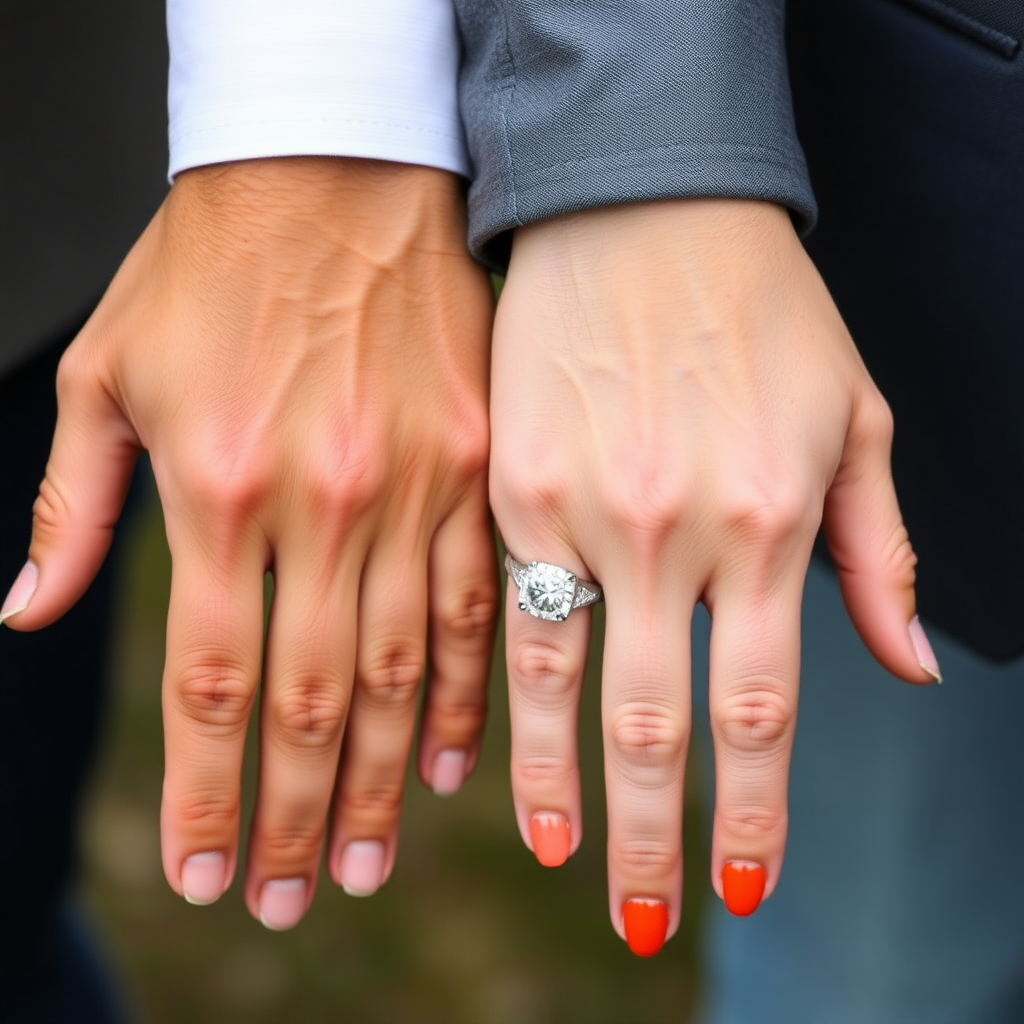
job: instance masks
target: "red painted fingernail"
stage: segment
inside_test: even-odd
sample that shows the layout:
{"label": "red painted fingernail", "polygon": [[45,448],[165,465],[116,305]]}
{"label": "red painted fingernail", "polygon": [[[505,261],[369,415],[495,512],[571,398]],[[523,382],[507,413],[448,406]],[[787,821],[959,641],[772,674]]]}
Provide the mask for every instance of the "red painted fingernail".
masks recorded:
{"label": "red painted fingernail", "polygon": [[662,948],[667,935],[669,920],[667,905],[659,899],[631,898],[623,903],[623,925],[628,946],[635,955],[645,957],[653,956]]}
{"label": "red painted fingernail", "polygon": [[541,811],[535,813],[530,820],[530,834],[534,853],[539,863],[546,867],[558,867],[568,859],[571,847],[571,832],[568,820],[561,813]]}
{"label": "red painted fingernail", "polygon": [[766,883],[766,873],[764,867],[754,862],[746,861],[728,861],[724,866],[722,872],[723,899],[728,910],[734,915],[745,916],[752,914],[759,906],[763,897]]}

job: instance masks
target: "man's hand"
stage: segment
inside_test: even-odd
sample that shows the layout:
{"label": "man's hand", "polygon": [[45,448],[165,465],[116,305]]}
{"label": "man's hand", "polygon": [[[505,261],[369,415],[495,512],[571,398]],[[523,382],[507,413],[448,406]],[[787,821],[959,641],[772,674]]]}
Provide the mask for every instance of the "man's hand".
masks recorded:
{"label": "man's hand", "polygon": [[[164,867],[171,886],[194,902],[212,902],[229,886],[237,861],[243,740],[260,686],[260,783],[249,845],[246,898],[251,911],[272,928],[296,924],[312,899],[325,828],[330,816],[329,871],[350,893],[369,894],[385,881],[394,861],[403,778],[425,666],[429,670],[419,755],[419,775],[438,792],[453,792],[473,768],[480,740],[497,593],[486,489],[488,336],[492,303],[487,279],[466,254],[460,180],[439,170],[361,160],[295,158],[210,166],[182,174],[60,366],[58,429],[35,511],[29,560],[6,612],[10,627],[35,630],[59,617],[85,590],[106,553],[137,453],[149,450],[162,506],[173,565],[163,695],[167,754],[162,823]],[[269,570],[275,585],[264,645],[263,579]]]}

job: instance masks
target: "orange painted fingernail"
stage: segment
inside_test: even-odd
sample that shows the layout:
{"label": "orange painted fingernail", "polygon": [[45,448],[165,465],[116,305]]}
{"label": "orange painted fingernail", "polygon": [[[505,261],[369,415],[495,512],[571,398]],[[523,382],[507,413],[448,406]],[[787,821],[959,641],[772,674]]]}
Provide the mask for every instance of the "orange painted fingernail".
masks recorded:
{"label": "orange painted fingernail", "polygon": [[534,853],[539,863],[546,867],[557,867],[563,864],[569,857],[571,845],[571,832],[569,823],[565,816],[556,812],[541,811],[534,813],[530,820],[530,835]]}
{"label": "orange painted fingernail", "polygon": [[623,925],[628,946],[635,955],[645,957],[654,956],[662,947],[666,938],[669,921],[668,909],[664,902],[656,899],[632,898],[623,903]]}
{"label": "orange painted fingernail", "polygon": [[766,883],[766,873],[764,867],[754,862],[746,861],[728,861],[724,866],[722,872],[723,899],[728,910],[734,915],[745,916],[752,914],[759,906],[763,897]]}

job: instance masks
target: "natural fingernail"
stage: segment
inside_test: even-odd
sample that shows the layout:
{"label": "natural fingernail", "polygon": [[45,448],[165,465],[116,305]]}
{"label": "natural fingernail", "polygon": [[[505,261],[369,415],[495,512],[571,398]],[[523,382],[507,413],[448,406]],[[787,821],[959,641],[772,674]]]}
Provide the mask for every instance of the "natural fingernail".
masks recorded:
{"label": "natural fingernail", "polygon": [[722,871],[722,886],[724,903],[731,913],[738,916],[746,916],[752,914],[759,906],[763,898],[766,882],[766,873],[764,867],[753,861],[726,861]]}
{"label": "natural fingernail", "polygon": [[212,904],[222,896],[226,886],[226,858],[221,852],[205,852],[192,855],[186,859],[182,866],[181,879],[184,897],[188,903],[201,906]]}
{"label": "natural fingernail", "polygon": [[383,843],[373,840],[349,842],[342,855],[339,872],[342,888],[348,895],[364,897],[369,896],[376,892],[384,882],[385,864],[385,851]]}
{"label": "natural fingernail", "polygon": [[305,912],[306,906],[306,881],[300,878],[267,881],[262,888],[259,904],[259,912],[261,923],[267,928],[273,930],[286,930],[297,924]]}
{"label": "natural fingernail", "polygon": [[628,946],[635,955],[645,957],[653,956],[661,949],[666,939],[669,921],[668,908],[662,900],[647,898],[632,898],[625,901],[622,909],[624,930]]}
{"label": "natural fingernail", "polygon": [[38,583],[38,569],[32,561],[28,561],[23,567],[9,591],[0,610],[0,626],[13,616],[25,610],[33,597]]}
{"label": "natural fingernail", "polygon": [[447,750],[439,752],[434,761],[431,782],[434,793],[443,796],[453,795],[460,789],[465,777],[466,762],[467,758],[465,752],[460,750]]}
{"label": "natural fingernail", "polygon": [[569,858],[571,845],[571,832],[569,823],[565,816],[556,812],[539,811],[533,814],[530,820],[530,833],[534,854],[541,865],[548,867],[559,867]]}
{"label": "natural fingernail", "polygon": [[937,659],[919,618],[916,614],[911,620],[908,626],[909,635],[916,655],[919,666],[931,675],[937,683],[942,683],[942,678]]}

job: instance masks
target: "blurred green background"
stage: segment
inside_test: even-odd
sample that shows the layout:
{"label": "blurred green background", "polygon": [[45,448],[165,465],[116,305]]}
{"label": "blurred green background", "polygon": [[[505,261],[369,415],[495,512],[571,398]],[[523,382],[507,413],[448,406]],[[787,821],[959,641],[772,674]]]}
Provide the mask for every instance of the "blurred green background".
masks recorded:
{"label": "blurred green background", "polygon": [[[160,865],[158,817],[163,762],[159,695],[169,568],[158,504],[145,474],[140,510],[123,531],[126,548],[122,561],[112,705],[85,823],[85,901],[98,919],[111,963],[122,979],[128,1005],[140,1021],[155,1024],[247,1021],[251,1024],[344,1021],[360,1024],[621,1024],[631,1022],[686,1024],[698,993],[701,964],[697,928],[709,895],[704,801],[709,790],[691,758],[687,820],[686,900],[682,930],[654,959],[634,958],[609,925],[605,881],[605,831],[598,710],[598,658],[591,657],[581,717],[581,754],[584,783],[585,839],[579,852],[560,870],[541,869],[518,839],[508,783],[508,727],[500,640],[491,677],[491,712],[481,763],[460,794],[437,799],[410,776],[396,866],[390,882],[372,899],[354,899],[337,890],[324,873],[310,915],[291,933],[271,933],[247,915],[238,880],[217,906],[190,907],[167,888]],[[597,610],[593,651],[600,650],[602,618]],[[253,757],[246,789],[251,798]]]}

